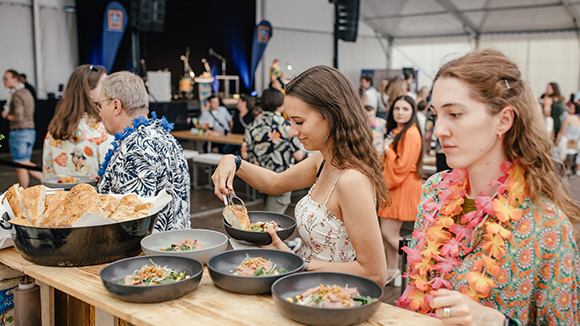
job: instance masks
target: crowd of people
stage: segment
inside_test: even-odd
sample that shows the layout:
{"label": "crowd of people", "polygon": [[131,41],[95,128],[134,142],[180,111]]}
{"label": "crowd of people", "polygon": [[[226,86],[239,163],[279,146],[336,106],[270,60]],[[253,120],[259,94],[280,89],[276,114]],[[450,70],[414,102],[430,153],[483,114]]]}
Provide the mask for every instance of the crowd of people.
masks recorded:
{"label": "crowd of people", "polygon": [[[215,195],[220,199],[232,192],[235,175],[264,194],[265,210],[284,213],[289,205],[292,191],[308,188],[307,194],[296,204],[294,215],[301,244],[296,253],[305,260],[305,270],[345,272],[367,277],[380,284],[399,283],[403,274],[408,284],[397,305],[422,313],[437,316],[447,325],[577,324],[580,320],[579,297],[580,266],[574,226],[580,222],[580,205],[569,196],[563,182],[567,168],[575,175],[580,129],[580,92],[566,103],[556,83],[548,83],[545,94],[536,98],[515,64],[496,49],[471,52],[442,66],[435,77],[432,89],[417,87],[414,74],[406,69],[400,77],[381,81],[375,90],[372,76],[362,75],[359,90],[339,70],[325,66],[313,66],[283,85],[278,59],[271,67],[271,86],[262,92],[260,99],[242,93],[232,116],[215,95],[209,99],[210,109],[202,113],[198,123],[220,133],[244,134],[243,146],[217,149],[225,153],[212,176]],[[143,196],[154,196],[164,189],[172,196],[171,204],[159,214],[154,230],[160,231],[190,228],[190,183],[187,162],[180,144],[170,133],[173,124],[149,111],[147,90],[141,78],[125,70],[108,75],[100,66],[82,65],[74,69],[48,129],[43,148],[43,173],[29,172],[39,179],[63,174],[88,176],[97,182],[98,193],[136,193]],[[4,73],[4,83],[12,93],[1,116],[11,121],[10,146],[14,161],[28,166],[34,141],[34,97],[12,69]],[[423,159],[426,154],[437,155],[439,172],[427,178],[423,170]],[[415,223],[410,245],[399,248],[401,226],[404,221]],[[294,252],[269,226],[268,232],[274,241],[268,248]],[[22,187],[28,186],[28,169],[20,169],[17,176]],[[409,270],[399,269],[399,250],[406,252]],[[558,161],[564,161],[564,172],[558,170]]]}

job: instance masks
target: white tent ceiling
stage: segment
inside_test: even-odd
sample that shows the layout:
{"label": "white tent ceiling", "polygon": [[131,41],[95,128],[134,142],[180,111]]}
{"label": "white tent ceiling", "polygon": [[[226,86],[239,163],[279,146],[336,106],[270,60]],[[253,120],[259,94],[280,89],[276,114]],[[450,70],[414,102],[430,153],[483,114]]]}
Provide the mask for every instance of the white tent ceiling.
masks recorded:
{"label": "white tent ceiling", "polygon": [[580,1],[564,0],[362,0],[360,8],[360,19],[387,39],[397,39],[454,36],[470,36],[476,38],[482,35],[513,33],[560,32],[577,31],[580,24]]}

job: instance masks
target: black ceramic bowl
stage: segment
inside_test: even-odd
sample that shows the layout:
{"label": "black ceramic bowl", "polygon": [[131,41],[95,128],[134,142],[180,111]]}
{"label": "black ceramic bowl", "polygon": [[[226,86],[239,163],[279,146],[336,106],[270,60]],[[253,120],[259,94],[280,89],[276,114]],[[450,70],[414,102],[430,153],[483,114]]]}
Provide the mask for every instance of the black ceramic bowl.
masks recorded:
{"label": "black ceramic bowl", "polygon": [[[236,293],[257,295],[270,293],[272,284],[278,279],[286,275],[298,272],[303,270],[303,262],[302,258],[292,253],[284,251],[269,249],[244,249],[238,250],[226,251],[213,256],[207,262],[209,273],[215,285],[225,290]],[[271,261],[276,264],[276,268],[284,267],[288,272],[284,274],[271,276],[260,276],[256,277],[250,276],[239,276],[233,274],[242,261],[249,255],[251,258],[260,257]]]}
{"label": "black ceramic bowl", "polygon": [[[118,298],[125,301],[139,303],[149,303],[162,302],[179,298],[192,291],[197,287],[201,280],[203,272],[203,264],[196,260],[189,258],[174,256],[160,256],[142,256],[129,258],[114,262],[108,265],[101,270],[100,275],[105,288]],[[139,286],[123,285],[116,283],[120,280],[123,280],[125,276],[130,275],[140,268],[145,265],[152,265],[151,261],[158,265],[165,266],[173,269],[178,272],[184,272],[189,278],[167,284],[163,284],[144,286]]]}
{"label": "black ceramic bowl", "polygon": [[49,228],[25,226],[9,223],[9,215],[5,213],[0,221],[0,226],[11,231],[11,236],[15,246],[23,258],[36,264],[50,266],[62,266],[66,267],[102,264],[137,255],[141,252],[140,241],[153,230],[158,213],[138,219],[110,224],[86,227],[75,227]]}
{"label": "black ceramic bowl", "polygon": [[[273,221],[279,225],[281,229],[276,232],[281,240],[287,240],[292,234],[296,226],[295,220],[289,216],[282,214],[272,212],[260,211],[250,211],[248,214],[250,223],[255,223],[261,221],[266,222]],[[223,222],[225,232],[231,237],[244,243],[255,245],[268,245],[273,241],[267,232],[258,232],[242,230],[232,227],[224,217]]]}
{"label": "black ceramic bowl", "polygon": [[[337,326],[358,324],[365,321],[378,311],[383,297],[383,288],[377,283],[369,279],[359,276],[350,274],[334,272],[305,272],[282,277],[272,285],[272,296],[277,307],[286,317],[298,322],[309,325],[317,325],[321,326],[332,325]],[[295,296],[302,294],[306,289],[313,288],[321,284],[331,286],[335,284],[342,287],[348,286],[350,288],[357,287],[361,296],[367,296],[380,299],[376,302],[358,307],[332,308],[323,308],[303,306],[287,301],[287,298],[295,299]]]}

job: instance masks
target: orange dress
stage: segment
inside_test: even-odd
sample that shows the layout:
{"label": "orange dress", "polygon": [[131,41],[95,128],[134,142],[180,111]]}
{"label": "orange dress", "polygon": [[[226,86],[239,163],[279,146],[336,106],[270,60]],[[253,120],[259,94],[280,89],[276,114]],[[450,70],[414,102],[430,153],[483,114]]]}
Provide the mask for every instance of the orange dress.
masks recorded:
{"label": "orange dress", "polygon": [[385,165],[383,171],[384,177],[391,196],[391,205],[386,208],[379,207],[378,215],[383,218],[397,219],[403,221],[414,221],[417,215],[418,207],[420,201],[422,188],[422,179],[417,176],[417,162],[420,155],[422,141],[420,133],[416,125],[412,125],[406,132],[402,140],[400,140],[396,153],[391,146],[385,154]]}

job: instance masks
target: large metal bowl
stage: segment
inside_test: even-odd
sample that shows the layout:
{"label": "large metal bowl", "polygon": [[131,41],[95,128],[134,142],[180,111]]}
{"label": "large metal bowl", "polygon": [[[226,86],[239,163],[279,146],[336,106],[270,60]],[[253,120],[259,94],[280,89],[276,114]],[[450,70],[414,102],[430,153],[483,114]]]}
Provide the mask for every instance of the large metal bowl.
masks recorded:
{"label": "large metal bowl", "polygon": [[85,227],[44,228],[19,225],[10,223],[8,214],[4,213],[0,222],[1,227],[10,231],[16,248],[24,259],[39,265],[73,267],[108,263],[120,259],[137,255],[141,252],[140,241],[153,230],[158,213],[133,220],[104,225]]}
{"label": "large metal bowl", "polygon": [[[298,322],[309,325],[328,326],[332,325],[337,326],[358,324],[365,321],[378,311],[383,297],[383,288],[377,283],[369,279],[359,276],[351,274],[334,272],[305,272],[282,277],[272,285],[272,294],[275,304],[282,313],[287,317]],[[359,291],[360,295],[380,299],[376,302],[358,307],[332,308],[323,308],[304,306],[289,302],[286,298],[292,298],[303,293],[306,289],[313,288],[321,284],[331,286],[335,284],[342,287],[348,286],[350,288],[357,287]]]}
{"label": "large metal bowl", "polygon": [[[286,275],[292,274],[303,270],[303,262],[302,258],[292,253],[284,251],[269,249],[244,249],[240,250],[225,251],[210,258],[207,262],[209,273],[215,285],[227,291],[243,294],[251,294],[255,295],[262,294],[269,294],[273,283],[278,279]],[[242,261],[248,256],[253,257],[261,257],[267,260],[271,260],[277,268],[284,267],[289,273],[279,275],[267,276],[239,276],[233,274]]]}
{"label": "large metal bowl", "polygon": [[[194,290],[200,282],[204,267],[200,262],[189,258],[173,256],[141,256],[124,259],[110,264],[102,269],[100,273],[101,278],[106,289],[118,298],[125,301],[139,303],[149,303],[162,302],[178,298]],[[159,265],[174,269],[178,272],[183,272],[191,277],[173,283],[144,286],[121,285],[116,282],[123,280],[125,276],[130,275],[140,268],[145,265],[152,265],[151,261]]]}
{"label": "large metal bowl", "polygon": [[[199,229],[186,229],[182,230],[175,230],[151,234],[141,240],[141,247],[143,252],[147,255],[167,255],[185,257],[195,259],[205,264],[210,257],[226,250],[228,243],[228,238],[223,233],[211,230]],[[172,244],[185,239],[199,240],[206,248],[198,250],[181,252],[169,251],[165,251],[159,250],[163,247],[169,248]]]}
{"label": "large metal bowl", "polygon": [[[274,221],[282,228],[276,232],[282,241],[288,239],[293,233],[296,226],[295,220],[289,216],[273,212],[261,211],[250,211],[248,214],[250,223]],[[242,230],[232,227],[224,217],[223,223],[225,232],[231,237],[245,244],[258,245],[269,245],[272,241],[271,236],[266,232],[258,232]]]}

